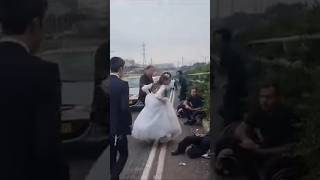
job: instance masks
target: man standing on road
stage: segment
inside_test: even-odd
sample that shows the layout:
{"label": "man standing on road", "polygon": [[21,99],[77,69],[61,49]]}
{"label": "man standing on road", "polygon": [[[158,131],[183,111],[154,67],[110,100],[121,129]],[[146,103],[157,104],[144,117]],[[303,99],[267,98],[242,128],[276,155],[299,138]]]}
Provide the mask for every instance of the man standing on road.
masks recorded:
{"label": "man standing on road", "polygon": [[[110,62],[110,66],[111,70],[110,79],[109,84],[110,82],[110,136],[111,140],[110,149],[110,154],[111,160],[110,164],[111,172],[111,180],[119,180],[120,173],[121,173],[126,163],[128,156],[128,144],[127,135],[131,134],[131,129],[132,119],[131,114],[129,108],[129,89],[128,82],[121,80],[123,76],[124,72],[124,60],[118,57],[113,57]],[[118,151],[120,155],[118,161],[117,159]]]}
{"label": "man standing on road", "polygon": [[145,85],[147,85],[153,83],[153,79],[152,77],[155,72],[155,70],[154,66],[151,65],[147,66],[144,70],[144,74],[140,77],[139,88],[139,96],[138,98],[139,102],[145,104],[145,100],[146,94],[141,88]]}
{"label": "man standing on road", "polygon": [[63,156],[60,135],[61,84],[58,65],[44,61],[33,54],[39,49],[43,35],[43,21],[47,7],[47,2],[44,0],[1,0],[0,5],[0,21],[2,28],[3,37],[0,43],[0,80],[1,84],[0,93],[0,111],[1,119],[0,142],[1,142],[0,155],[1,162],[0,169],[1,179],[8,180],[69,180],[69,175],[68,168]]}
{"label": "man standing on road", "polygon": [[184,76],[182,71],[180,70],[177,72],[179,80],[180,88],[179,100],[182,101],[186,100],[188,88],[187,81]]}

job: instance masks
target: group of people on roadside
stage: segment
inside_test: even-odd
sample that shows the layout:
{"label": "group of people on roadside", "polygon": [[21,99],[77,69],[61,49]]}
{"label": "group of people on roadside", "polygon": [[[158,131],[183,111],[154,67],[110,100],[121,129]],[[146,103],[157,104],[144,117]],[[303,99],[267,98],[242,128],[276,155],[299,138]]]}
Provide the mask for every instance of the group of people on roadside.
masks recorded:
{"label": "group of people on roadside", "polygon": [[140,79],[139,103],[142,103],[144,106],[133,123],[129,106],[129,91],[128,82],[123,81],[125,61],[119,57],[113,57],[110,61],[111,74],[108,81],[111,86],[107,88],[110,99],[110,121],[110,134],[111,141],[110,145],[111,157],[111,180],[118,180],[128,158],[128,141],[127,136],[130,135],[136,139],[149,142],[156,141],[160,143],[165,143],[175,139],[182,133],[181,127],[173,105],[170,101],[170,93],[174,85],[172,82],[172,76],[170,72],[163,72],[158,79],[153,77],[156,70],[152,65],[146,67],[143,74]]}
{"label": "group of people on roadside", "polygon": [[[204,118],[205,114],[203,110],[203,99],[197,87],[192,87],[190,90],[190,94],[188,97],[188,82],[182,71],[178,70],[177,73],[177,79],[173,85],[179,92],[179,97],[180,103],[177,108],[175,116],[181,118],[185,118],[188,120],[183,124],[188,125],[193,125],[197,123],[201,123],[202,118]],[[171,153],[173,156],[177,155],[182,154],[186,152],[190,158],[196,158],[200,157],[208,152],[210,146],[209,133],[201,134],[195,133],[194,135],[185,137],[178,145],[177,149]],[[139,100],[138,104],[143,104],[148,105],[148,102],[146,100],[146,96],[150,93],[147,91],[146,93],[145,89],[150,89],[146,87],[153,85],[154,81],[153,75],[155,74],[156,70],[155,66],[149,65],[144,70],[144,74],[140,78],[140,83]],[[141,120],[138,115],[136,126],[142,127],[143,131],[139,133],[133,131],[133,136],[139,139],[145,140],[146,139],[145,135],[152,139],[158,139],[155,137],[151,138],[151,134],[158,131],[157,129],[161,129],[161,125],[155,126],[153,122],[149,122],[156,118],[151,118],[160,112],[152,112],[149,118],[142,118],[147,120],[145,121]],[[168,119],[171,121],[178,122],[175,117],[168,118],[161,117],[154,121],[159,123],[165,121],[162,119]],[[142,114],[146,114],[145,110],[142,110],[140,114],[143,116]],[[154,110],[159,111],[157,106]],[[157,128],[155,129],[150,128],[150,126]],[[173,103],[169,105],[173,108]],[[146,134],[146,132],[150,132],[150,131],[154,132]],[[144,127],[147,124],[149,128]]]}
{"label": "group of people on roadside", "polygon": [[246,175],[250,180],[293,179],[297,178],[297,163],[299,162],[293,154],[294,146],[298,141],[297,135],[299,130],[295,126],[299,119],[288,106],[285,105],[284,98],[281,89],[277,83],[271,80],[262,81],[257,92],[258,96],[252,108],[245,112],[242,108],[243,104],[241,103],[243,99],[249,96],[254,96],[254,94],[247,93],[244,63],[238,53],[231,47],[232,35],[230,31],[226,29],[221,29],[214,32],[219,43],[218,57],[220,58],[218,62],[223,71],[227,76],[227,83],[225,87],[225,93],[222,106],[218,111],[224,122],[224,127],[218,135],[214,139],[213,149],[215,161],[214,162],[214,168],[217,173],[223,176],[232,175]]}

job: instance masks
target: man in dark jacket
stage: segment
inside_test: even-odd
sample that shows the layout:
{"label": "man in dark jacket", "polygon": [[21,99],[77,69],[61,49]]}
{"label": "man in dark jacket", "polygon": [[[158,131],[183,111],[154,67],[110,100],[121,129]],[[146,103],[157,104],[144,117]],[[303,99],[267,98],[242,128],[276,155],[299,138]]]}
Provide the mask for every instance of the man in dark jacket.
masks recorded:
{"label": "man in dark jacket", "polygon": [[47,7],[47,2],[44,0],[1,0],[0,5],[0,20],[2,27],[2,32],[4,36],[1,40],[0,45],[0,79],[1,83],[0,94],[0,108],[1,122],[0,139],[1,143],[0,154],[1,163],[0,168],[1,179],[6,180],[69,180],[68,168],[63,156],[60,134],[61,85],[58,65],[44,61],[33,55],[40,47],[43,31],[43,20]]}
{"label": "man in dark jacket", "polygon": [[187,81],[183,74],[183,72],[179,70],[177,73],[179,81],[180,87],[179,100],[182,101],[186,100],[187,96],[188,86]]}
{"label": "man in dark jacket", "polygon": [[139,88],[139,95],[138,100],[144,104],[145,102],[146,93],[142,90],[142,88],[145,84],[146,85],[153,83],[153,79],[152,77],[155,72],[155,68],[151,65],[147,66],[144,70],[144,74],[140,77]]}
{"label": "man in dark jacket", "polygon": [[[121,77],[123,77],[124,69],[124,60],[118,57],[112,57],[110,63],[111,71],[109,84],[110,82],[110,135],[111,141],[110,148],[111,164],[110,162],[111,174],[111,180],[118,180],[120,174],[124,167],[128,157],[128,144],[127,135],[131,134],[131,129],[132,119],[131,114],[129,108],[129,89],[128,82],[121,80]],[[117,161],[117,157],[118,151],[120,155]]]}

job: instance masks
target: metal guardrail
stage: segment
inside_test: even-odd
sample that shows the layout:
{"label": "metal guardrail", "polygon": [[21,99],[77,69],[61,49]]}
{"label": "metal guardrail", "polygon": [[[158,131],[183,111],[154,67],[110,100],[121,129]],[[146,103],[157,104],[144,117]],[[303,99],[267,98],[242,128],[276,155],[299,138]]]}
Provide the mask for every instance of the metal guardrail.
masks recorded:
{"label": "metal guardrail", "polygon": [[197,73],[187,74],[187,76],[195,76],[206,75],[210,75],[210,72],[200,72],[202,73]]}
{"label": "metal guardrail", "polygon": [[171,90],[169,98],[169,103],[170,101],[173,105],[175,94],[175,87],[174,87],[172,88],[171,89]]}

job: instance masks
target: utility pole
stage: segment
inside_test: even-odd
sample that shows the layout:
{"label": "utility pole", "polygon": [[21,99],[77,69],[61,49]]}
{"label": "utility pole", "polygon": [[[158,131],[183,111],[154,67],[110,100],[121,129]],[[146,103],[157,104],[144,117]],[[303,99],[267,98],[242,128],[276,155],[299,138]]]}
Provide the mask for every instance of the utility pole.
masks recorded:
{"label": "utility pole", "polygon": [[182,55],[182,61],[180,62],[182,62],[181,66],[185,65],[184,64],[184,59]]}
{"label": "utility pole", "polygon": [[152,66],[153,62],[152,58],[151,57],[151,59],[150,61]]}
{"label": "utility pole", "polygon": [[145,48],[146,46],[144,42],[143,42],[142,46],[143,50],[142,54],[143,56],[143,67],[145,67],[146,61],[146,54],[145,50],[146,52]]}

